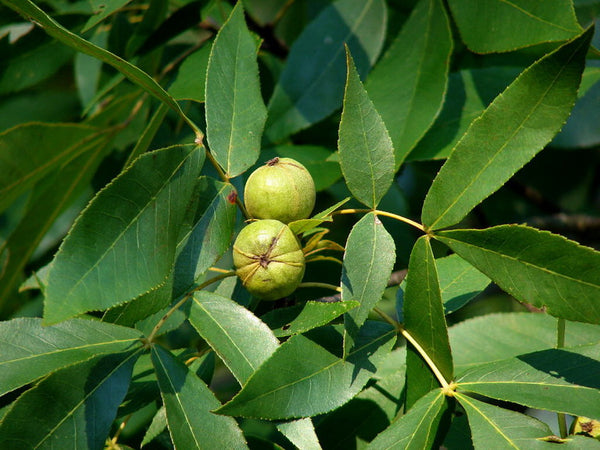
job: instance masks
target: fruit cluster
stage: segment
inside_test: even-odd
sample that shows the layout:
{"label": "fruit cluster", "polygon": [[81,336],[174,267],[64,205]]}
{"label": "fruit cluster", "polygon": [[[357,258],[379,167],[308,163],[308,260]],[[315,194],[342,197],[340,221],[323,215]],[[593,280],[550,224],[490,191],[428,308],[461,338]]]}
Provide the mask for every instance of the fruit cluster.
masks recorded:
{"label": "fruit cluster", "polygon": [[300,241],[287,224],[297,220],[308,218],[315,204],[315,185],[310,173],[302,164],[290,158],[274,158],[253,172],[248,179],[244,191],[244,203],[248,212],[255,220],[241,230],[234,243],[233,250],[233,259],[237,274],[245,287],[253,296],[265,300],[274,300],[290,295],[300,285],[305,269],[305,261]]}

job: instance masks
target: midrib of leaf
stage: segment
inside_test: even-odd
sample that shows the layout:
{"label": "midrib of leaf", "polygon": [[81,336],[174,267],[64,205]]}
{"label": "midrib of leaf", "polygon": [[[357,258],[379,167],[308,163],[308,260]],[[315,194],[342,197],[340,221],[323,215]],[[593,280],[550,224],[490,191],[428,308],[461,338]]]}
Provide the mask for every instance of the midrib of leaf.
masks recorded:
{"label": "midrib of leaf", "polygon": [[[231,165],[231,157],[233,146],[233,138],[236,121],[236,103],[238,87],[237,85],[238,79],[238,72],[237,67],[233,74],[234,78],[234,83],[232,106],[232,116],[230,129],[229,136],[229,140],[227,152],[227,172],[230,173]],[[240,52],[241,30],[238,30],[237,44],[236,49],[236,62],[238,61],[240,56]]]}
{"label": "midrib of leaf", "polygon": [[[373,272],[376,251],[377,245],[377,234],[376,230],[377,228],[377,224],[375,221],[379,219],[374,215],[373,231],[374,229],[373,236],[373,244],[371,247],[372,252],[370,258],[368,267],[369,267],[367,274],[367,279],[370,279]],[[361,301],[365,294],[367,287],[368,282],[363,284],[360,295]]]}
{"label": "midrib of leaf", "polygon": [[69,411],[61,421],[51,430],[44,436],[34,448],[38,448],[49,438],[50,438],[55,431],[83,405],[87,399],[93,395],[99,387],[119,369],[133,357],[137,355],[142,349],[141,348],[124,360],[117,366],[110,371],[105,377],[101,379],[101,382],[97,383],[95,387],[85,396],[81,400],[80,402],[76,404],[74,408]]}
{"label": "midrib of leaf", "polygon": [[[159,188],[156,192],[146,203],[128,224],[124,228],[113,241],[102,255],[97,260],[80,278],[69,290],[64,297],[68,298],[71,294],[79,285],[100,263],[129,229],[133,227],[134,224],[137,224],[139,218],[157,198],[159,193],[163,192],[164,189],[187,161],[193,154],[191,151],[176,167],[171,174]],[[113,185],[114,182],[108,185],[100,191],[101,193]],[[167,215],[167,220],[170,221],[170,214]],[[169,189],[169,197],[171,194],[171,189]],[[169,199],[169,205],[170,203],[170,197]]]}
{"label": "midrib of leaf", "polygon": [[[194,301],[205,313],[217,326],[221,330],[222,330],[239,353],[247,363],[250,368],[251,368],[254,372],[255,368],[251,362],[244,353],[238,346],[234,339],[230,336],[226,329],[224,329],[221,325],[199,301],[195,298],[193,298]],[[239,380],[239,374],[234,374],[239,381],[243,383],[243,380]],[[216,352],[220,354],[222,352]]]}
{"label": "midrib of leaf", "polygon": [[600,286],[583,280],[577,279],[561,273],[550,270],[547,268],[539,266],[524,260],[521,260],[515,257],[505,254],[501,253],[482,247],[477,246],[466,242],[443,235],[439,237],[460,243],[466,246],[480,250],[480,251],[490,253],[519,263],[532,268],[539,270],[548,274],[554,276],[566,279],[566,280],[582,284],[596,289],[600,288]]}
{"label": "midrib of leaf", "polygon": [[[10,364],[25,361],[33,358],[37,358],[57,354],[64,352],[70,352],[76,350],[93,349],[91,348],[121,343],[134,342],[139,340],[139,338],[131,338],[133,339],[128,339],[108,341],[104,342],[91,344],[75,347],[70,347],[67,349],[60,349],[53,351],[46,352],[42,353],[29,355],[25,357],[10,360],[0,361],[0,366],[6,364]],[[30,350],[24,347],[19,347],[25,350]]]}
{"label": "midrib of leaf", "polygon": [[455,395],[459,400],[469,405],[487,422],[493,427],[496,431],[512,448],[519,449],[519,447],[507,436],[503,432],[496,424],[492,421],[475,405],[469,401],[467,396],[460,394],[456,391]]}
{"label": "midrib of leaf", "polygon": [[[196,448],[200,449],[201,448],[200,444],[197,439],[195,434],[194,429],[191,425],[190,420],[186,411],[181,401],[177,390],[173,384],[168,372],[158,352],[156,352],[158,362],[159,362],[171,389],[172,393],[175,397],[180,408],[186,419],[185,422],[193,438],[196,445]],[[168,413],[167,415],[167,423],[168,421]]]}
{"label": "midrib of leaf", "polygon": [[257,400],[268,395],[270,395],[278,391],[300,383],[328,370],[337,365],[346,363],[348,358],[353,355],[361,351],[365,348],[387,337],[392,334],[396,334],[394,330],[391,330],[363,346],[358,348],[354,351],[349,353],[346,360],[340,358],[336,361],[329,365],[324,367],[317,371],[302,378],[295,380],[292,382],[269,391],[254,397],[250,400]]}
{"label": "midrib of leaf", "polygon": [[[371,175],[370,178],[372,190],[371,189],[372,197],[372,205],[375,206],[377,202],[376,195],[376,184],[375,179],[376,175],[374,171],[373,155],[372,155],[365,130],[366,130],[366,126],[361,102],[359,102],[357,106],[358,106],[362,132],[361,135],[364,145],[367,150],[367,157],[369,160],[369,170]],[[359,81],[359,88],[362,88]]]}
{"label": "midrib of leaf", "polygon": [[[17,185],[22,183],[35,176],[56,162],[61,160],[64,156],[69,154],[73,149],[87,144],[90,141],[100,135],[101,135],[107,132],[104,130],[92,134],[74,143],[62,152],[49,159],[18,180],[0,190],[0,197],[5,192]],[[89,147],[86,146],[73,154],[69,159],[74,159],[79,155],[84,153]],[[95,129],[93,127],[89,127],[91,132]]]}
{"label": "midrib of leaf", "polygon": [[[315,79],[315,80],[311,82],[305,90],[302,96],[298,97],[296,101],[284,111],[285,112],[279,115],[282,117],[289,111],[295,109],[295,105],[299,104],[305,97],[313,94],[310,94],[314,86],[317,85],[339,55],[343,51],[343,47],[340,47],[338,51],[334,53],[334,55],[329,61],[325,67]],[[350,36],[354,35],[354,33],[361,24],[364,19],[366,12],[370,7],[374,0],[368,0],[365,4],[365,6],[361,12],[358,19],[343,40],[345,42],[347,42]],[[278,121],[272,123],[277,123],[279,120]]]}
{"label": "midrib of leaf", "polygon": [[[442,395],[441,390],[433,399],[423,415],[415,428],[415,431],[419,429],[427,417],[430,412],[436,405],[439,399]],[[412,433],[411,437],[407,443],[404,448],[410,448],[410,444],[416,439],[417,435],[416,433]],[[426,442],[431,432],[432,426],[428,427],[427,437]],[[398,440],[392,445],[399,443],[402,439]]]}
{"label": "midrib of leaf", "polygon": [[[487,162],[471,180],[470,182],[445,210],[441,213],[435,221],[431,224],[430,228],[433,229],[435,226],[458,201],[464,196],[466,192],[479,178],[482,174],[492,163],[507,145],[511,142],[514,137],[524,126],[524,125],[537,110],[542,102],[556,83],[556,81],[560,76],[576,53],[579,48],[575,51],[573,51],[567,61],[561,68],[553,80],[549,85],[543,94],[530,110],[524,120],[518,125],[510,136],[500,148],[489,158]],[[459,142],[455,146],[453,151],[458,147],[469,133],[470,129],[478,124],[486,112],[485,110],[481,116],[474,120]],[[537,69],[537,65],[530,67],[523,72],[517,79],[521,79],[532,70]],[[503,92],[500,96],[504,96]]]}
{"label": "midrib of leaf", "polygon": [[569,32],[578,32],[579,30],[568,29],[561,26],[557,24],[553,23],[534,15],[528,11],[511,2],[507,0],[497,0],[508,5],[512,7],[531,18],[545,24],[558,29]]}
{"label": "midrib of leaf", "polygon": [[479,385],[504,385],[508,384],[513,385],[539,386],[546,387],[558,388],[573,389],[588,389],[596,391],[595,389],[591,387],[573,384],[562,384],[543,382],[521,381],[516,380],[512,380],[498,381],[471,381],[457,382],[457,389],[464,386]]}

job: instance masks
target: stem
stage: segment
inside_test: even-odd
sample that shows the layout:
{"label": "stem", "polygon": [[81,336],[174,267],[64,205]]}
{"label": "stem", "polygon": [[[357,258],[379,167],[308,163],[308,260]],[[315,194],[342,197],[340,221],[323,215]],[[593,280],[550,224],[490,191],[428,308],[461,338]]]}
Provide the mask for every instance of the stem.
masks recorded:
{"label": "stem", "polygon": [[[557,336],[556,349],[564,348],[565,343],[566,320],[562,318],[558,318],[557,325]],[[561,438],[566,438],[568,434],[566,421],[566,417],[564,413],[557,413],[557,419]]]}
{"label": "stem", "polygon": [[336,211],[331,214],[345,214],[364,213],[373,212],[377,215],[388,217],[408,224],[418,229],[423,232],[426,232],[424,227],[419,223],[405,217],[395,214],[384,211],[379,210],[361,209],[345,209],[343,210]]}
{"label": "stem", "polygon": [[150,334],[146,340],[148,344],[152,343],[155,336],[166,321],[170,318],[172,314],[185,304],[188,299],[192,297],[194,292],[201,290],[210,285],[225,278],[236,275],[236,271],[227,271],[229,272],[222,273],[208,280],[196,287],[192,290],[183,296],[183,298],[174,305],[159,321],[155,326]]}
{"label": "stem", "polygon": [[399,330],[402,328],[402,325],[378,307],[374,307],[374,311],[385,321]]}
{"label": "stem", "polygon": [[445,379],[441,372],[434,363],[426,352],[409,332],[402,327],[401,327],[399,331],[413,346],[423,358],[429,366],[432,371],[440,383],[443,389],[449,391],[450,387],[449,383]]}
{"label": "stem", "polygon": [[341,287],[326,283],[316,282],[303,282],[297,287],[306,288],[310,288],[312,287],[317,288],[321,288],[333,290],[338,292],[342,291]]}

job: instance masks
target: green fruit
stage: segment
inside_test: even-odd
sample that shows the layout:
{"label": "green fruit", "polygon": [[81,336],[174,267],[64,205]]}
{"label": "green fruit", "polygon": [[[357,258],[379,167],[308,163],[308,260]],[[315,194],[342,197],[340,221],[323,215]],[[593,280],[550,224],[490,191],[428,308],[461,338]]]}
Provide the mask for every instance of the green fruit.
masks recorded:
{"label": "green fruit", "polygon": [[253,296],[265,300],[275,300],[287,296],[296,290],[304,275],[305,265],[304,255],[300,243],[297,238],[287,225],[277,220],[259,220],[251,223],[241,230],[234,243],[233,250],[233,259],[237,274],[246,288]]}
{"label": "green fruit", "polygon": [[308,170],[300,163],[290,158],[274,158],[253,172],[248,179],[245,186],[244,195],[245,206],[251,216],[258,219],[274,219],[286,223],[309,217],[314,207],[316,194],[314,182]]}

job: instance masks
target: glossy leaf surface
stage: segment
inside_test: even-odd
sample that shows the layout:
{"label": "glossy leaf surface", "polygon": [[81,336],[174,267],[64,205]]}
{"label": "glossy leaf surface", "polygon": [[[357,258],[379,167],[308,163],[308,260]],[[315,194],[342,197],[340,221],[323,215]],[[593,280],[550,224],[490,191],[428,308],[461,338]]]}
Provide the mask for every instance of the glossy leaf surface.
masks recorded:
{"label": "glossy leaf surface", "polygon": [[482,230],[456,230],[440,232],[437,238],[443,242],[489,277],[503,289],[521,301],[530,303],[540,308],[545,307],[547,312],[555,316],[577,321],[600,324],[600,253],[590,248],[582,246],[561,236],[519,225],[502,225]]}
{"label": "glossy leaf surface", "polygon": [[523,72],[469,127],[436,177],[426,197],[422,212],[422,221],[429,229],[440,229],[456,224],[478,204],[501,186],[549,142],[560,129],[575,103],[592,31],[588,30],[580,36],[540,59]]}
{"label": "glossy leaf surface", "polygon": [[321,449],[311,418],[304,418],[293,421],[285,422],[277,425],[277,429],[285,435],[287,439],[291,442],[300,450],[319,450]]}
{"label": "glossy leaf surface", "polygon": [[347,66],[347,75],[342,114],[339,130],[338,148],[341,169],[349,189],[355,198],[370,208],[375,209],[392,184],[394,172],[394,152],[393,145],[381,117],[374,107],[361,82],[351,55],[347,50],[346,56]]}
{"label": "glossy leaf surface", "polygon": [[173,147],[145,154],[96,196],[79,218],[55,257],[49,276],[45,302],[44,318],[47,323],[54,323],[87,311],[105,309],[133,299],[165,283],[172,266],[181,224],[202,163],[202,154],[199,150],[189,147]]}
{"label": "glossy leaf surface", "polygon": [[384,120],[395,148],[395,168],[399,167],[407,155],[429,128],[439,113],[445,96],[449,69],[449,61],[453,46],[450,24],[441,0],[420,0],[394,41],[368,78],[366,85],[369,95]]}

